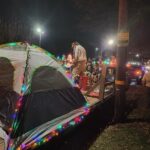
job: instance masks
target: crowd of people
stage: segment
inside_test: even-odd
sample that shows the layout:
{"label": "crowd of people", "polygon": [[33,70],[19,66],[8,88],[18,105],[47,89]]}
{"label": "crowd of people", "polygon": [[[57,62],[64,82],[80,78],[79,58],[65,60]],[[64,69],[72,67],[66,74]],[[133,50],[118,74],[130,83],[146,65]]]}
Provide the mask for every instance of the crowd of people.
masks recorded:
{"label": "crowd of people", "polygon": [[[57,57],[60,64],[64,67],[66,71],[71,73],[72,74],[72,78],[75,82],[75,83],[80,85],[78,86],[81,86],[80,81],[83,76],[86,77],[88,77],[88,81],[87,84],[91,86],[92,85],[96,83],[100,80],[100,78],[102,71],[102,64],[104,63],[113,65],[115,64],[116,66],[116,58],[112,56],[111,61],[109,59],[104,62],[103,63],[101,58],[98,59],[94,58],[89,58],[87,59],[86,51],[84,47],[82,46],[77,42],[73,42],[72,45],[73,53],[65,56],[64,54],[62,57]],[[110,74],[112,73],[110,72],[109,72]]]}
{"label": "crowd of people", "polygon": [[73,50],[73,54],[69,54],[68,56],[63,55],[60,60],[60,57],[58,57],[58,60],[65,69],[66,71],[71,73],[72,75],[72,80],[73,78],[76,84],[80,84],[81,77],[85,76],[88,77],[88,84],[91,85],[95,83],[100,79],[101,71],[101,61],[97,59],[92,58],[94,59],[88,58],[87,60],[86,52],[85,48],[81,46],[78,42],[73,42],[72,45]]}
{"label": "crowd of people", "polygon": [[[72,79],[74,79],[76,85],[77,83],[81,89],[82,86],[80,82],[84,76],[87,80],[87,85],[91,86],[98,82],[100,80],[102,73],[102,67],[103,63],[101,59],[89,58],[87,59],[86,51],[84,47],[82,46],[77,42],[73,42],[72,45],[73,52],[67,56],[63,55],[61,59],[57,58],[61,65],[65,68],[66,72],[70,73]],[[4,147],[4,142],[6,142],[8,129],[11,126],[12,122],[11,114],[15,108],[15,105],[18,98],[19,100],[19,94],[13,91],[13,90],[14,68],[9,60],[5,58],[1,57],[0,60],[0,150],[5,148]],[[147,70],[147,71],[144,75],[142,81],[143,84],[146,89],[146,94],[149,99],[150,95],[150,61],[146,64]],[[111,81],[115,79],[114,75],[115,74],[110,71],[109,69],[106,78],[107,80]],[[111,57],[111,61],[109,60],[110,65],[116,65],[116,61],[115,57]],[[106,64],[108,64],[107,61]]]}
{"label": "crowd of people", "polygon": [[[73,53],[68,55],[68,56],[63,55],[62,57],[63,58],[59,60],[62,65],[67,71],[68,73],[69,71],[72,76],[72,79],[74,79],[75,83],[80,84],[79,81],[80,80],[82,76],[84,76],[88,77],[88,85],[90,85],[90,86],[96,83],[100,79],[102,71],[102,64],[104,63],[108,65],[108,64],[114,67],[117,64],[116,59],[113,55],[111,59],[112,60],[105,60],[103,63],[101,59],[89,58],[87,59],[86,51],[84,47],[82,46],[77,42],[73,42],[72,45]],[[113,78],[112,75],[111,71],[108,71],[108,80],[114,80],[114,76]],[[147,74],[146,72],[144,77],[143,78],[143,82],[145,79],[148,75],[146,75],[150,72],[149,70]]]}

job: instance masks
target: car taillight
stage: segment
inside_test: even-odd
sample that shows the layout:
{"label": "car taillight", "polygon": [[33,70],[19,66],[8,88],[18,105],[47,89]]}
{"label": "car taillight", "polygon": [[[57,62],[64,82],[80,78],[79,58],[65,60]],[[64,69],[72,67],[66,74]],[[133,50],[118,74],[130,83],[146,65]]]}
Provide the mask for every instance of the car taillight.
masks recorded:
{"label": "car taillight", "polygon": [[136,70],[135,73],[138,77],[139,76],[143,74],[142,73],[140,70]]}
{"label": "car taillight", "polygon": [[129,68],[131,67],[131,64],[126,64],[126,67]]}

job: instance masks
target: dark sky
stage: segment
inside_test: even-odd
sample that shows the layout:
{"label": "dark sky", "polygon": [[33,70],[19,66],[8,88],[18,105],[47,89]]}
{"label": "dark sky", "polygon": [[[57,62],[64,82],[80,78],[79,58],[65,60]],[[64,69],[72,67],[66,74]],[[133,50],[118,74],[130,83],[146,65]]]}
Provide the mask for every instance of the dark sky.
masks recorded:
{"label": "dark sky", "polygon": [[[34,29],[37,24],[39,24],[44,28],[45,32],[42,39],[42,47],[54,53],[55,54],[65,52],[69,52],[70,48],[71,42],[75,40],[79,41],[87,50],[89,54],[93,53],[95,47],[100,47],[101,43],[103,43],[108,36],[116,34],[117,30],[118,6],[118,0],[56,0],[0,0],[0,16],[7,19],[15,16],[25,23],[25,27],[32,29],[32,36],[31,43],[38,43],[37,35],[34,33]],[[130,49],[149,49],[150,47],[149,41],[150,37],[150,4],[149,0],[128,0],[129,21],[130,39]],[[27,34],[23,39],[26,39]],[[21,29],[24,30],[24,28]]]}

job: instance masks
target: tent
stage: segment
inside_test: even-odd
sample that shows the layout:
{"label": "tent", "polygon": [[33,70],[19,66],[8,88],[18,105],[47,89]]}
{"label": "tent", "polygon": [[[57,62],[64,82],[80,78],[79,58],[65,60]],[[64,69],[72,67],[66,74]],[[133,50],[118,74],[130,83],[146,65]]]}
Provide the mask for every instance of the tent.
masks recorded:
{"label": "tent", "polygon": [[[61,131],[70,126],[80,123],[89,112],[89,108],[87,103],[84,97],[81,93],[79,89],[73,86],[72,80],[67,77],[62,67],[58,64],[56,60],[52,54],[35,45],[30,45],[27,43],[16,42],[18,43],[7,43],[0,46],[0,90],[4,91],[3,97],[7,96],[7,101],[2,101],[3,106],[0,110],[0,119],[3,118],[5,124],[8,122],[9,127],[11,123],[11,127],[9,129],[9,139],[8,150],[16,150],[35,148],[36,146],[49,141],[52,137],[58,135]],[[0,102],[1,104],[1,97]]]}

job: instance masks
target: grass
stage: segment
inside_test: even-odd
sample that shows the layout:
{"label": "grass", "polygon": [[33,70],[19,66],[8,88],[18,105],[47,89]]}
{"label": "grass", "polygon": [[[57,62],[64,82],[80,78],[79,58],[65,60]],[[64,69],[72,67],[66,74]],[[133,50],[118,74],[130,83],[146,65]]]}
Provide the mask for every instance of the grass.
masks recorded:
{"label": "grass", "polygon": [[[128,103],[131,104],[135,104],[135,105],[129,114],[126,121],[123,123],[112,125],[105,129],[103,133],[99,135],[95,142],[90,146],[89,150],[150,150],[150,108],[146,107],[148,106],[149,97],[147,100],[143,98],[144,93],[141,89],[143,88],[135,88],[137,89],[132,89],[129,91],[128,98]],[[132,102],[137,102],[135,103]]]}
{"label": "grass", "polygon": [[150,150],[150,124],[146,123],[126,123],[122,124],[118,124],[113,126],[109,126],[97,139],[89,149],[90,150]]}

